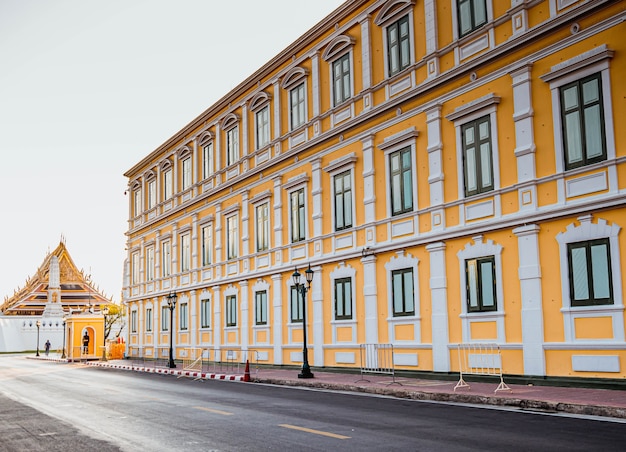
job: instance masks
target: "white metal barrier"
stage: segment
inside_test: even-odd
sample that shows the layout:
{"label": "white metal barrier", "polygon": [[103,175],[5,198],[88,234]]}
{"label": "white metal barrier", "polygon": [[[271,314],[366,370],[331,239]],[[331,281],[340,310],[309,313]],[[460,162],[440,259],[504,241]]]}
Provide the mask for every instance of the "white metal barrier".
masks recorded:
{"label": "white metal barrier", "polygon": [[[182,354],[183,356],[183,370],[197,373],[197,375],[201,375],[202,371],[202,359],[203,357],[202,348],[185,348]],[[194,379],[199,380],[203,377],[199,376]],[[184,374],[177,377],[179,378],[184,376]]]}
{"label": "white metal barrier", "polygon": [[395,374],[393,348],[393,344],[360,344],[360,368],[361,378],[356,381],[370,381],[364,378],[364,374],[378,374],[391,375],[393,381],[388,384],[397,384],[401,385],[401,383],[395,381]]}
{"label": "white metal barrier", "polygon": [[500,378],[500,383],[494,392],[503,391],[512,391],[503,380],[502,363],[502,357],[499,345],[491,343],[466,343],[464,344],[458,344],[458,353],[460,378],[453,391],[455,391],[460,388],[470,388],[470,386],[464,379],[464,375],[470,375],[493,376]]}

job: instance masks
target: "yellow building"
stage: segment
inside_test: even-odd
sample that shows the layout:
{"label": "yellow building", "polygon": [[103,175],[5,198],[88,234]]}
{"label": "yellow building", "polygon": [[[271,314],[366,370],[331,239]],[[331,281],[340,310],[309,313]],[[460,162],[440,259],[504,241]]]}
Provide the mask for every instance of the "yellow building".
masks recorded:
{"label": "yellow building", "polygon": [[481,342],[500,344],[504,373],[521,375],[625,378],[626,354],[624,299],[626,244],[626,134],[619,127],[625,120],[626,39],[626,1],[588,0],[358,0],[348,1],[126,172],[130,195],[125,302],[129,309],[129,345],[145,356],[161,355],[171,340],[167,295],[175,291],[179,299],[174,312],[175,355],[180,359],[193,347],[253,350],[260,363],[299,365],[302,361],[303,305],[290,276],[310,264],[315,274],[306,300],[310,365],[317,367],[359,367],[359,343],[392,343],[396,369],[443,372],[458,371],[455,344]]}

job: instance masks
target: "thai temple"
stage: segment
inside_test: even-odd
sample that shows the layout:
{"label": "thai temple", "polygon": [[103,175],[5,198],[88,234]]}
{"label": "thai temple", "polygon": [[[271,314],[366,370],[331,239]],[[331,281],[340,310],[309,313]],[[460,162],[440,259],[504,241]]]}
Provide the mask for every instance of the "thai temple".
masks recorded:
{"label": "thai temple", "polygon": [[[74,314],[100,312],[102,306],[112,303],[111,299],[104,295],[92,281],[90,276],[78,268],[72,259],[62,238],[56,249],[47,255],[33,276],[28,278],[24,287],[16,289],[13,295],[5,297],[0,307],[0,352],[32,350],[50,340],[53,349],[60,348],[62,343],[64,317]],[[37,321],[40,321],[39,342],[37,338]]]}

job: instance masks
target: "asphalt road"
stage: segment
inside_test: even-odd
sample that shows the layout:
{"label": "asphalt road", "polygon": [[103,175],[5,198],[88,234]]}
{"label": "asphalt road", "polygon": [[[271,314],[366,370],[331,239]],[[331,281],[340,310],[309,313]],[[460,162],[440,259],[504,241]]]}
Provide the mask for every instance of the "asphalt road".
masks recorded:
{"label": "asphalt road", "polygon": [[468,451],[472,450],[523,451],[623,451],[626,443],[626,424],[600,420],[432,403],[372,396],[224,381],[197,381],[169,376],[40,361],[5,355],[0,357],[0,451],[62,450],[69,451],[251,451],[276,450],[285,451]]}

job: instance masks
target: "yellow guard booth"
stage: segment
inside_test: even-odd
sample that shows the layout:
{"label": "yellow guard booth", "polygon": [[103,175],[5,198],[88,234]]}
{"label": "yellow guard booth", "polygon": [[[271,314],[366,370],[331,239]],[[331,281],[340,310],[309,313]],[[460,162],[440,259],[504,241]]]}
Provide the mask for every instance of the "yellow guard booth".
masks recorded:
{"label": "yellow guard booth", "polygon": [[66,318],[65,331],[66,342],[65,344],[67,357],[69,361],[83,360],[88,359],[98,359],[102,357],[104,344],[104,324],[105,318],[101,313],[96,314],[87,312],[87,313],[74,314]]}

